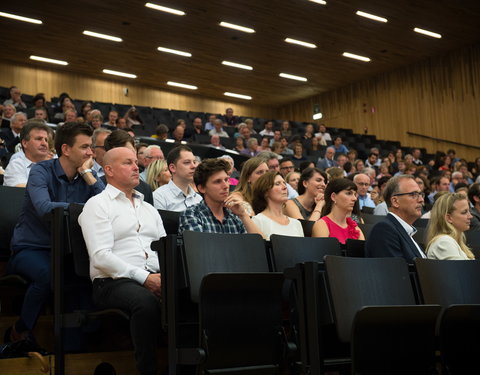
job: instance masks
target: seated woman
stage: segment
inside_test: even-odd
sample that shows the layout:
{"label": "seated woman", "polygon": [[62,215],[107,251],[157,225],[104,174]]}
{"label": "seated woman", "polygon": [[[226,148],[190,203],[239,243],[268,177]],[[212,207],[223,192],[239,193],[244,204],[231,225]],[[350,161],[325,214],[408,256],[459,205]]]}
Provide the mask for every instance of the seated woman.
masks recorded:
{"label": "seated woman", "polygon": [[168,184],[171,178],[171,174],[168,167],[166,160],[155,160],[147,167],[146,172],[146,180],[147,184],[151,187],[152,191],[154,191],[161,186]]}
{"label": "seated woman", "polygon": [[325,204],[322,210],[322,218],[315,223],[312,230],[312,237],[334,237],[338,239],[340,243],[345,244],[347,239],[356,239],[365,240],[365,237],[355,221],[350,217],[354,208],[357,198],[357,186],[351,179],[341,178],[330,181],[325,190]]}
{"label": "seated woman", "polygon": [[286,202],[284,210],[286,215],[293,218],[313,221],[317,221],[321,216],[321,210],[324,204],[324,192],[326,184],[328,180],[327,176],[324,172],[317,168],[307,168],[302,173],[299,180],[297,190],[300,196]]}
{"label": "seated woman", "polygon": [[427,256],[429,259],[450,260],[471,260],[475,259],[474,255],[465,243],[464,231],[469,229],[472,216],[469,209],[468,199],[463,194],[453,193],[446,193],[437,199],[431,211],[431,216],[427,231]]}
{"label": "seated woman", "polygon": [[307,159],[304,154],[304,149],[302,143],[299,142],[294,145],[294,154],[290,157],[295,161],[303,161],[307,160]]}
{"label": "seated woman", "polygon": [[295,171],[288,173],[285,178],[286,182],[295,190],[298,191],[298,184],[300,177],[300,173],[296,171]]}
{"label": "seated woman", "polygon": [[288,192],[286,184],[283,178],[279,172],[267,172],[260,177],[256,182],[253,189],[253,200],[252,205],[254,210],[257,215],[251,218],[263,234],[265,239],[269,241],[271,234],[277,234],[300,237],[304,236],[302,225],[298,220],[290,218],[282,212],[283,206],[288,199]]}
{"label": "seated woman", "polygon": [[239,182],[235,190],[232,194],[240,198],[243,202],[244,208],[249,215],[253,217],[254,212],[251,206],[253,198],[253,184],[264,174],[268,171],[268,167],[264,159],[257,157],[253,157],[245,162],[242,168]]}

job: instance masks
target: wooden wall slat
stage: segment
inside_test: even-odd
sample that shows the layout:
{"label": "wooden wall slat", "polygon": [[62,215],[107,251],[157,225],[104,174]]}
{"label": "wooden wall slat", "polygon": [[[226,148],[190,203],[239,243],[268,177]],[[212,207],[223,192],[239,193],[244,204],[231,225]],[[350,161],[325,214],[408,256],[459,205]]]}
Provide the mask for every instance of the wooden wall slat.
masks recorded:
{"label": "wooden wall slat", "polygon": [[[224,113],[227,107],[233,107],[236,115],[266,118],[272,118],[275,109],[269,107],[241,104],[237,102],[221,101],[198,96],[165,91],[137,84],[135,82],[92,78],[79,74],[43,69],[33,66],[25,66],[17,65],[3,61],[0,65],[0,86],[9,87],[16,84],[24,93],[33,95],[40,92],[44,92],[48,99],[63,92],[68,92],[72,98],[122,104],[130,104],[172,109],[197,111],[201,112]],[[125,86],[129,88],[129,96],[125,97],[122,90]]]}
{"label": "wooden wall slat", "polygon": [[311,121],[314,102],[319,104],[325,117],[320,121],[332,127],[352,128],[356,132],[361,134],[366,126],[370,134],[376,134],[378,139],[399,140],[404,146],[426,147],[429,152],[454,148],[459,156],[472,160],[480,155],[479,150],[419,138],[407,135],[408,131],[476,146],[480,146],[480,104],[479,100],[480,80],[480,45],[468,47],[391,72],[380,75],[367,80],[355,83],[340,89],[281,107],[277,110],[277,117],[294,119],[298,121]]}

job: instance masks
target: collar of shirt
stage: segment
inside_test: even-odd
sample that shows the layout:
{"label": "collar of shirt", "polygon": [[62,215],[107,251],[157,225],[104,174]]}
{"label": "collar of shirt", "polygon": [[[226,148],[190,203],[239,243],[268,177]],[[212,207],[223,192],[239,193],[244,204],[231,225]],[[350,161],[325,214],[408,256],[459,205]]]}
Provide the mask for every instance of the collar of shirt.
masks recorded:
{"label": "collar of shirt", "polygon": [[[112,200],[117,198],[117,197],[121,195],[126,198],[126,197],[125,193],[120,190],[112,185],[108,184],[107,185],[105,189],[105,190],[108,195]],[[145,196],[141,193],[135,190],[133,190],[133,195],[134,199],[139,199],[137,200],[143,201]]]}
{"label": "collar of shirt", "polygon": [[197,194],[189,185],[188,189],[188,193],[186,197],[185,195],[181,189],[173,182],[173,179],[171,179],[167,185],[169,189],[172,193],[172,195],[177,196],[182,196],[186,198],[189,197],[194,196]]}
{"label": "collar of shirt", "polygon": [[413,237],[417,231],[417,229],[411,225],[407,223],[397,215],[391,212],[388,213],[390,214],[397,219],[397,220],[402,226],[410,237]]}

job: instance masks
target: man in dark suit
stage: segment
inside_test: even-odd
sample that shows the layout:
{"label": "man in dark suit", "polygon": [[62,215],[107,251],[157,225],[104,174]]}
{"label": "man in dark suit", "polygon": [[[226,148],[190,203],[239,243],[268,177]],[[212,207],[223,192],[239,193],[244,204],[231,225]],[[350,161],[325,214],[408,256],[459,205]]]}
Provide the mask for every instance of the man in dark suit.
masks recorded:
{"label": "man in dark suit", "polygon": [[21,112],[17,112],[11,117],[10,122],[10,129],[3,129],[0,134],[0,138],[4,141],[5,147],[9,153],[15,153],[15,146],[20,143],[20,133],[27,119],[25,114]]}
{"label": "man in dark suit", "polygon": [[413,176],[409,175],[400,175],[391,178],[388,182],[384,192],[384,198],[388,208],[389,212],[385,220],[376,224],[372,229],[368,237],[366,244],[366,257],[402,257],[406,259],[408,263],[412,263],[414,257],[425,257],[425,255],[419,246],[412,237],[417,230],[411,225],[422,215],[422,206],[424,195],[415,181]]}
{"label": "man in dark suit", "polygon": [[325,170],[331,167],[335,167],[338,165],[334,158],[336,152],[334,147],[332,146],[331,146],[326,149],[324,159],[320,158],[317,163],[317,168],[322,169],[320,170]]}

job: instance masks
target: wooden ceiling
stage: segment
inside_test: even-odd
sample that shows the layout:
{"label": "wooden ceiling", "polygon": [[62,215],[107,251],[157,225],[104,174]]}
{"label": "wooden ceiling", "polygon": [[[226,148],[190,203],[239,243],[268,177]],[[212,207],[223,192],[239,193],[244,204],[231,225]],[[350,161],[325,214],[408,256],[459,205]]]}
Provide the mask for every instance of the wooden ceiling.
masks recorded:
{"label": "wooden ceiling", "polygon": [[[0,34],[3,46],[0,59],[23,64],[111,79],[101,72],[104,68],[136,74],[136,82],[156,88],[226,100],[223,93],[227,91],[253,96],[252,104],[276,107],[324,92],[437,55],[476,43],[480,40],[480,0],[328,0],[326,6],[303,0],[151,0],[156,3],[185,11],[186,16],[176,16],[146,8],[144,0],[76,0],[49,1],[21,0],[1,3],[0,11],[41,19],[42,25],[29,24],[0,17]],[[69,61],[69,66],[59,67],[28,60],[31,54]],[[82,35],[83,29],[121,37],[124,42],[118,43]],[[220,20],[254,28],[256,33],[250,34],[219,27]],[[388,23],[379,23],[355,15],[357,9],[388,18]],[[189,58],[158,52],[158,45],[190,52],[193,56]],[[285,43],[286,36],[314,43],[319,48],[311,49]],[[437,32],[444,36],[439,40],[413,33],[414,26]],[[169,80],[198,86],[198,91],[171,88],[165,84]],[[221,65],[223,59],[253,66],[253,72]],[[370,57],[372,61],[368,63],[344,58],[343,51]],[[281,72],[307,77],[308,82],[300,82],[278,77]]]}

